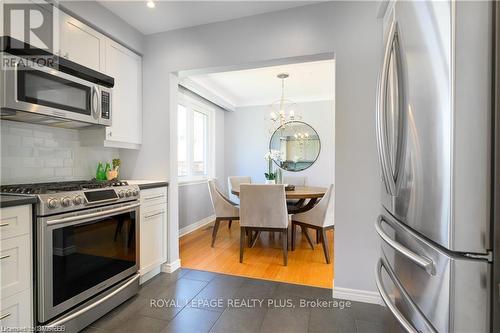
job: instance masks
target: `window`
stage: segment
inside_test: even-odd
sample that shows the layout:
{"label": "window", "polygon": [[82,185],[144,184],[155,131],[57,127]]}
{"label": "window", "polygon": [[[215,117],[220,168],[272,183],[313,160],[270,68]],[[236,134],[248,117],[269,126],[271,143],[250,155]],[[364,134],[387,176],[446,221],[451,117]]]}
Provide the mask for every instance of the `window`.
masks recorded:
{"label": "window", "polygon": [[210,106],[186,95],[180,95],[180,99],[178,107],[178,176],[180,182],[203,180],[209,177],[213,169],[211,165],[213,161],[212,155],[213,151],[213,139],[214,135],[212,131],[213,115],[214,110]]}

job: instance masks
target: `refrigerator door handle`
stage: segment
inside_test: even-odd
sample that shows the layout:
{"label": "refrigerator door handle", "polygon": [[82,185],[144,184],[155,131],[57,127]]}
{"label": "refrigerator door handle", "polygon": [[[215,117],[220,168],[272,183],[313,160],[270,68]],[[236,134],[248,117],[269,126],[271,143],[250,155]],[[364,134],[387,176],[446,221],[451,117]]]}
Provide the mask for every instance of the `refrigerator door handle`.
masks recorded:
{"label": "refrigerator door handle", "polygon": [[420,315],[428,328],[428,332],[437,333],[437,331],[411,299],[411,298],[391,269],[383,258],[380,258],[376,267],[376,273],[375,275],[377,288],[384,302],[396,319],[408,333],[420,333],[420,331],[412,325],[398,309],[392,301],[392,299],[388,292],[386,291],[382,281],[382,268],[384,268],[392,281],[400,293],[405,302],[410,306],[412,310]]}
{"label": "refrigerator door handle", "polygon": [[434,262],[430,259],[424,256],[419,255],[404,246],[391,238],[390,236],[385,233],[381,226],[382,222],[388,223],[381,214],[375,223],[375,227],[376,231],[381,238],[385,242],[394,249],[419,266],[424,269],[427,273],[431,275],[435,275],[435,269]]}
{"label": "refrigerator door handle", "polygon": [[377,144],[383,177],[387,192],[392,196],[396,196],[396,185],[393,177],[393,173],[390,170],[390,160],[387,148],[387,137],[385,129],[386,126],[385,121],[386,101],[387,87],[387,82],[389,71],[389,62],[396,30],[396,23],[392,22],[390,27],[387,44],[385,48],[383,61],[378,81],[376,107],[376,124]]}
{"label": "refrigerator door handle", "polygon": [[[400,177],[403,171],[405,155],[404,150],[406,139],[406,112],[404,112],[406,102],[404,90],[404,86],[403,69],[398,26],[397,22],[392,22],[389,30],[388,41],[385,50],[382,67],[378,82],[376,112],[376,123],[377,143],[383,176],[386,187],[387,193],[393,196],[397,196],[401,185],[402,177]],[[398,115],[397,124],[391,124],[397,128],[397,143],[394,154],[394,171],[391,162],[391,158],[388,147],[387,122],[387,105],[386,101],[390,62],[392,57],[395,64],[396,81],[397,91],[397,111]]]}

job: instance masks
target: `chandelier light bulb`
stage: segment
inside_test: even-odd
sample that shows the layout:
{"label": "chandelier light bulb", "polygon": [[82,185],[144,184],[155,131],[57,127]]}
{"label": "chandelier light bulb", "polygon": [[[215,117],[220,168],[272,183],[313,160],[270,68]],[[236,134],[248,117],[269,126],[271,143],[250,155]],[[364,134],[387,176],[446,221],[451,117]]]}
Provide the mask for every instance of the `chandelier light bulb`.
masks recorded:
{"label": "chandelier light bulb", "polygon": [[155,4],[154,1],[150,1],[152,0],[148,1],[147,2],[147,7],[151,8],[155,8]]}

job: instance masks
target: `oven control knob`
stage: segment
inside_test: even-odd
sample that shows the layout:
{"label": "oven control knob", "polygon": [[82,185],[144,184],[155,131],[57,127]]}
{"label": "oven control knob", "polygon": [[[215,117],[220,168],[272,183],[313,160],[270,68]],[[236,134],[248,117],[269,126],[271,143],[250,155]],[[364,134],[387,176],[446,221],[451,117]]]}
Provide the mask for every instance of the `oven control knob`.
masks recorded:
{"label": "oven control knob", "polygon": [[71,199],[68,197],[63,197],[61,200],[61,204],[63,207],[67,207],[71,205]]}
{"label": "oven control knob", "polygon": [[125,194],[127,198],[128,197],[132,196],[132,190],[127,190]]}
{"label": "oven control knob", "polygon": [[139,191],[137,190],[133,190],[133,196],[138,196],[139,195]]}
{"label": "oven control knob", "polygon": [[119,197],[122,198],[125,196],[125,191],[122,190],[118,192]]}
{"label": "oven control knob", "polygon": [[73,200],[73,204],[75,205],[79,205],[83,204],[83,200],[84,201],[82,196],[78,195],[74,197]]}
{"label": "oven control knob", "polygon": [[47,204],[48,202],[48,206],[50,209],[54,209],[57,208],[59,203],[57,199],[51,198],[49,198]]}

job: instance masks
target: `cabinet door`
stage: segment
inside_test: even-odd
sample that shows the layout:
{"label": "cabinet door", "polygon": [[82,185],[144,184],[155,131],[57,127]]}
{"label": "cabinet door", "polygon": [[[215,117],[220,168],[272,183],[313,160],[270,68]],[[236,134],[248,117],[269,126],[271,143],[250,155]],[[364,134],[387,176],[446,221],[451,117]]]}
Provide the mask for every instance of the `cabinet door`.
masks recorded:
{"label": "cabinet door", "polygon": [[70,60],[82,65],[98,71],[104,71],[105,51],[105,41],[106,37],[83,23],[61,11],[59,11],[60,29],[60,55]]}
{"label": "cabinet door", "polygon": [[164,235],[166,223],[166,204],[160,205],[146,209],[141,213],[140,230],[140,273],[144,274],[164,262],[164,239],[165,239]]}
{"label": "cabinet door", "polygon": [[16,294],[9,297],[3,298],[0,303],[1,304],[0,311],[0,327],[33,327],[31,300],[31,289],[27,289],[24,291]]}
{"label": "cabinet door", "polygon": [[113,89],[112,110],[112,126],[107,128],[106,133],[106,140],[134,144],[140,144],[142,140],[142,61],[141,57],[120,45],[108,39],[106,45],[106,73],[115,78],[115,84]]}
{"label": "cabinet door", "polygon": [[0,291],[1,297],[7,297],[17,293],[30,287],[31,275],[30,271],[31,267],[30,252],[31,247],[29,235],[24,235],[22,236],[14,237],[1,241],[0,248],[0,272],[1,280]]}

